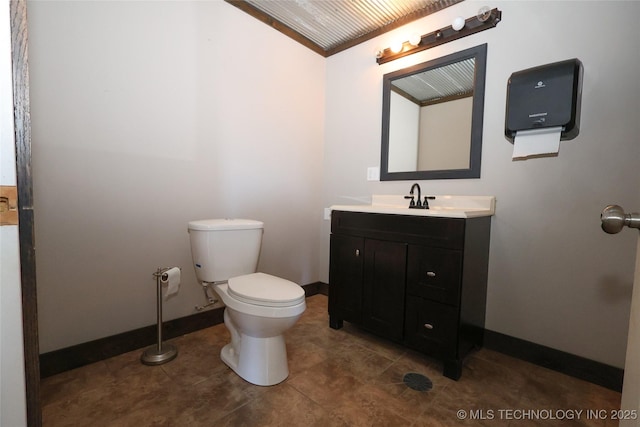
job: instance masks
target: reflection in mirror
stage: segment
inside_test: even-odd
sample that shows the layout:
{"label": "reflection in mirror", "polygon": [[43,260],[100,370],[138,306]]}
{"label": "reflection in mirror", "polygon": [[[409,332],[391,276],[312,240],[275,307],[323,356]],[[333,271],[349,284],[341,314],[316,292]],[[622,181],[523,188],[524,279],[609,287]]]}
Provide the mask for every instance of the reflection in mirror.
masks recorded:
{"label": "reflection in mirror", "polygon": [[486,54],[486,44],[385,75],[383,89],[383,131],[381,169],[381,180],[465,178],[479,178],[480,171]]}

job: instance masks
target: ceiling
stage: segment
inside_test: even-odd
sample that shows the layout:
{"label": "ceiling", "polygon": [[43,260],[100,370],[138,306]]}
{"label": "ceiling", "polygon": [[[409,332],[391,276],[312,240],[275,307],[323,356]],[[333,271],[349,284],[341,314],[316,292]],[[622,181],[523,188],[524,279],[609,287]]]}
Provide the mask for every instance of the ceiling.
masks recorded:
{"label": "ceiling", "polygon": [[455,4],[464,0],[224,0],[322,55],[327,57],[363,42],[391,30]]}
{"label": "ceiling", "polygon": [[473,95],[473,91],[475,79],[475,58],[469,58],[464,60],[443,66],[432,68],[426,71],[394,80],[391,85],[406,97],[420,105],[426,105],[458,99],[464,97]]}

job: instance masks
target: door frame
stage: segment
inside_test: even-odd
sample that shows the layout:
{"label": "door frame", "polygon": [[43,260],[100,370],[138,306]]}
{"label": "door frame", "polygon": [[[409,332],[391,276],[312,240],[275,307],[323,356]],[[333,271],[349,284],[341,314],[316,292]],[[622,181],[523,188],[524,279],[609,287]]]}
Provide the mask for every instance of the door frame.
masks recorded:
{"label": "door frame", "polygon": [[31,133],[29,95],[27,9],[26,0],[10,0],[10,17],[14,115],[16,156],[16,172],[18,195],[19,238],[20,254],[23,334],[25,370],[25,385],[27,416],[27,426],[32,427],[41,427],[42,421],[40,395],[40,378],[36,276],[34,222],[31,157]]}

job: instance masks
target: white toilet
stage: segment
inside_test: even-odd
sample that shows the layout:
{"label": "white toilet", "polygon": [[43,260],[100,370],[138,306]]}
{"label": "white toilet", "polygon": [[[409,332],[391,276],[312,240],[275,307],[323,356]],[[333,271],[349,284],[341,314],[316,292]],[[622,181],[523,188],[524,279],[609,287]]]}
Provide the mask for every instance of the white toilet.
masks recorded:
{"label": "white toilet", "polygon": [[251,383],[262,386],[275,385],[285,380],[289,375],[286,348],[283,333],[295,324],[306,308],[304,289],[296,283],[264,273],[255,273],[258,261],[264,224],[260,221],[239,219],[212,219],[188,222],[188,227],[194,266],[198,281],[211,284],[226,306],[224,314],[224,322],[231,334],[231,342],[221,350],[221,359],[242,378]]}

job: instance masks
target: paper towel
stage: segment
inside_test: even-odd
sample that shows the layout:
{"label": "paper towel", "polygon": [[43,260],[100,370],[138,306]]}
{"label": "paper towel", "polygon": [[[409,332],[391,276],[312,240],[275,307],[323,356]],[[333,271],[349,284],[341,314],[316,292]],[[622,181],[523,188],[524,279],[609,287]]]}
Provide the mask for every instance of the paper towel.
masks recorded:
{"label": "paper towel", "polygon": [[165,298],[177,293],[180,285],[181,272],[180,268],[176,267],[172,267],[163,273],[161,277],[161,281],[162,285],[168,285],[164,295]]}
{"label": "paper towel", "polygon": [[547,128],[522,131],[516,133],[514,140],[513,159],[524,159],[533,156],[552,154],[558,154],[562,127]]}

